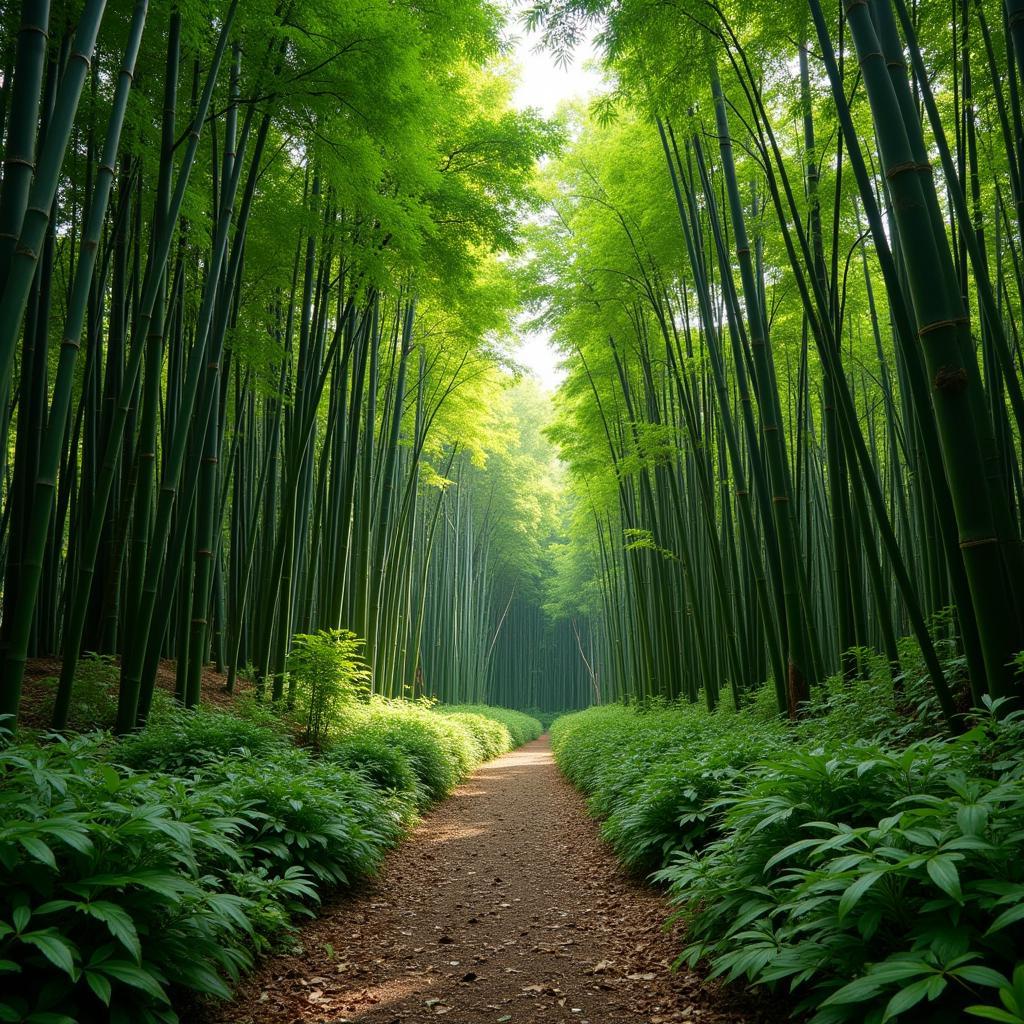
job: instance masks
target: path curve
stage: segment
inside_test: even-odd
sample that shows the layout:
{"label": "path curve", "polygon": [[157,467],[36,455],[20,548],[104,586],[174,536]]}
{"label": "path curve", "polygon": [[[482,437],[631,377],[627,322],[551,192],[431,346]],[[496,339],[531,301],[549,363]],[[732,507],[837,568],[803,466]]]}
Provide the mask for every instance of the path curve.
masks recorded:
{"label": "path curve", "polygon": [[667,909],[662,895],[626,876],[602,841],[579,793],[559,774],[545,737],[481,767],[453,796],[429,812],[406,842],[390,854],[379,877],[361,892],[328,900],[318,918],[302,930],[300,951],[271,958],[242,986],[235,1001],[217,1008],[206,1018],[210,1024],[407,1024],[446,1016],[454,1024],[518,1024],[572,1021],[582,1024],[663,1024],[675,1021],[744,1024],[770,1019],[753,1006],[741,1005],[690,972],[669,969],[682,941],[662,928]]}

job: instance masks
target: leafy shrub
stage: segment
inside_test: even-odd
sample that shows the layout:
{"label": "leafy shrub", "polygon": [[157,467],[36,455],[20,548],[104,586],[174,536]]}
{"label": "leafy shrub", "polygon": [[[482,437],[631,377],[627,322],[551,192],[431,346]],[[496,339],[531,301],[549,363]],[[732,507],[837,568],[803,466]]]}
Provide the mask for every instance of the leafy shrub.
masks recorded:
{"label": "leafy shrub", "polygon": [[[320,886],[345,884],[376,869],[387,848],[401,837],[409,817],[409,801],[375,788],[362,776],[283,744],[270,730],[240,731],[218,712],[178,712],[113,749],[104,735],[11,744],[0,755],[0,1020],[55,1024],[92,1021],[175,1022],[166,992],[173,986],[222,997],[254,955],[288,932],[293,916],[308,912]],[[131,749],[130,759],[168,767],[177,774],[139,773],[107,762]],[[260,757],[230,755],[246,750],[238,736],[259,740]],[[204,742],[191,758],[184,744],[188,736]]]}
{"label": "leafy shrub", "polygon": [[[902,745],[944,734],[943,721],[919,647],[908,637],[900,644],[902,670],[895,680],[885,658],[868,648],[854,648],[849,653],[859,667],[859,673],[851,679],[839,673],[812,690],[811,698],[794,730],[800,740],[810,743],[834,741],[848,744],[859,740]],[[942,665],[953,685],[962,672],[960,655],[946,650]],[[940,624],[936,628],[935,644],[941,650],[948,648],[950,641],[940,639]],[[774,702],[766,687],[762,692]]]}
{"label": "leafy shrub", "polygon": [[445,797],[477,763],[476,747],[465,728],[433,712],[423,704],[372,698],[368,703],[348,706],[340,717],[334,731],[335,739],[346,742],[354,736],[367,737],[400,750],[406,757],[420,784],[424,804]]}
{"label": "leafy shrub", "polygon": [[294,693],[296,707],[300,720],[304,722],[307,740],[319,747],[343,705],[366,693],[370,674],[365,664],[358,655],[364,643],[354,634],[345,630],[320,630],[315,634],[296,634],[288,660],[289,681]]}
{"label": "leafy shrub", "polygon": [[554,721],[558,718],[564,715],[574,713],[568,710],[554,711],[546,711],[536,707],[530,707],[522,710],[522,713],[541,723],[542,734],[549,731]]}
{"label": "leafy shrub", "polygon": [[333,744],[325,755],[330,763],[358,772],[371,784],[382,790],[394,792],[416,804],[422,803],[423,799],[420,783],[407,755],[400,748],[388,743],[380,735],[366,735],[355,733]]}
{"label": "leafy shrub", "polygon": [[513,741],[508,729],[498,721],[470,712],[445,710],[444,715],[447,720],[461,725],[472,739],[476,753],[475,760],[479,763],[501,755],[512,749]]}
{"label": "leafy shrub", "polygon": [[663,755],[661,760],[650,767],[632,789],[619,797],[603,825],[602,833],[628,867],[647,872],[663,865],[676,850],[698,850],[719,833],[719,817],[713,804],[717,797],[741,778],[748,767],[776,747],[776,735],[759,735],[733,729],[707,738],[704,744],[693,742],[689,751],[674,750]]}
{"label": "leafy shrub", "polygon": [[430,728],[434,729],[453,764],[456,784],[472,772],[484,759],[480,746],[470,729],[465,724],[443,715],[429,711]]}
{"label": "leafy shrub", "polygon": [[875,747],[799,749],[762,765],[749,785],[720,801],[728,833],[701,856],[682,853],[662,875],[688,924],[691,943],[684,956],[691,962],[706,956],[726,978],[806,987],[805,1009],[817,1007],[816,1024],[893,1019],[926,998],[957,1014],[978,997],[977,986],[997,986],[1004,980],[994,968],[1012,969],[1024,938],[1024,871],[1019,858],[1019,836],[1024,833],[1024,785],[1017,781],[966,774],[976,759],[977,735],[958,742],[926,741],[896,753]]}
{"label": "leafy shrub", "polygon": [[561,768],[589,796],[591,811],[604,820],[601,832],[628,866],[646,873],[665,864],[675,850],[698,848],[716,834],[718,817],[711,804],[744,769],[780,745],[785,729],[775,718],[765,720],[753,731],[747,719],[725,709],[710,716],[700,705],[678,705],[656,705],[640,708],[609,705],[558,718],[552,728],[553,751]]}
{"label": "leafy shrub", "polygon": [[251,962],[251,899],[225,890],[200,867],[204,855],[230,864],[237,826],[216,794],[191,791],[181,779],[121,773],[102,760],[96,738],[11,745],[0,751],[0,987],[0,1019],[55,1024],[105,1020],[127,1022],[176,1021],[166,994],[169,984],[226,997],[227,985]]}
{"label": "leafy shrub", "polygon": [[788,986],[815,1023],[964,1020],[966,1013],[984,1019],[1019,1022],[1024,1004],[1024,972],[1014,973],[1024,941],[1024,866],[1019,855],[1024,828],[1024,713],[991,703],[962,738],[927,737],[925,719],[898,707],[901,700],[911,700],[917,684],[911,660],[902,690],[894,691],[884,666],[859,683],[821,687],[804,721],[784,726],[758,702],[750,711],[708,713],[699,706],[602,707],[557,719],[551,731],[559,766],[584,790],[621,858],[641,868],[669,862],[654,878],[666,884],[687,928],[686,962],[708,960],[715,975],[767,986]]}
{"label": "leafy shrub", "polygon": [[[508,749],[512,749],[538,738],[545,729],[538,719],[528,714],[510,709],[481,704],[468,704],[466,705],[444,705],[437,707],[440,712],[446,714],[472,714],[501,724],[507,731],[512,741]],[[503,750],[497,753],[507,752]]]}
{"label": "leafy shrub", "polygon": [[227,800],[238,823],[237,852],[246,865],[266,872],[269,877],[279,877],[293,864],[301,867],[320,883],[343,885],[375,871],[388,847],[394,844],[404,832],[403,816],[392,802],[358,775],[293,750],[275,758],[234,760],[215,767],[204,780],[208,784],[220,779],[216,792]]}
{"label": "leafy shrub", "polygon": [[[386,747],[403,755],[418,781],[416,801],[421,806],[443,797],[483,761],[540,735],[540,723],[518,712],[481,705],[435,706],[425,702],[413,702],[372,697],[368,701],[347,704],[333,726],[328,756],[358,758],[358,754],[344,755],[344,749],[353,744],[368,744],[367,751]],[[374,754],[367,752],[366,762],[374,761]]]}
{"label": "leafy shrub", "polygon": [[445,794],[484,758],[512,743],[507,729],[492,718],[462,711],[449,717],[421,705],[377,700],[346,703],[334,743],[323,756],[295,748],[260,706],[250,707],[241,717],[214,710],[157,706],[146,729],[115,744],[104,734],[11,743],[0,750],[0,1020],[63,1024],[105,1021],[168,1024],[177,1021],[167,993],[175,987],[222,998],[253,957],[288,934],[297,915],[309,914],[323,886],[345,885],[376,870],[386,850],[402,836],[417,807]]}
{"label": "leafy shrub", "polygon": [[182,773],[215,764],[226,758],[245,754],[257,759],[268,753],[287,749],[288,742],[280,733],[259,721],[241,717],[222,711],[199,707],[189,710],[174,706],[151,717],[145,729],[124,739],[117,748],[116,759],[132,769]]}

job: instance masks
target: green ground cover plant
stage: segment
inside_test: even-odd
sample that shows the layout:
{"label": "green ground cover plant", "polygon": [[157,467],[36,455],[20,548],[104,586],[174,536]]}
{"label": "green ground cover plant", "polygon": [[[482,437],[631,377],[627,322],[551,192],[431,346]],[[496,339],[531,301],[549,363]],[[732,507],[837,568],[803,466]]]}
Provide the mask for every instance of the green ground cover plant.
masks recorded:
{"label": "green ground cover plant", "polygon": [[[350,885],[375,872],[387,850],[401,839],[421,808],[446,793],[480,762],[519,744],[502,722],[509,713],[482,708],[452,713],[400,702],[368,701],[349,707],[345,728],[328,738],[323,752],[291,743],[291,719],[242,705],[238,714],[202,708],[184,710],[159,701],[146,728],[119,741],[100,731],[76,736],[4,734],[0,765],[0,1021],[65,1024],[99,1021],[174,1023],[179,993],[222,998],[259,953],[281,943],[301,917],[311,915],[325,890]],[[539,735],[540,723],[520,726]]]}
{"label": "green ground cover plant", "polygon": [[446,715],[474,715],[488,719],[501,725],[508,733],[508,745],[502,753],[536,739],[545,732],[545,727],[539,715],[531,711],[526,712],[480,704],[467,704],[463,705],[440,705],[439,710]]}
{"label": "green ground cover plant", "polygon": [[587,795],[606,837],[623,861],[665,885],[687,932],[681,962],[709,964],[712,976],[792,992],[795,1010],[818,1024],[900,1021],[1016,1020],[1019,953],[1024,946],[1024,867],[1019,856],[1024,830],[1024,713],[989,698],[960,736],[929,735],[914,676],[911,672],[895,691],[876,668],[874,676],[854,682],[834,680],[817,695],[804,720],[790,725],[771,715],[772,694],[743,711],[709,711],[701,704],[608,705],[559,719],[552,728],[555,757],[565,772]]}

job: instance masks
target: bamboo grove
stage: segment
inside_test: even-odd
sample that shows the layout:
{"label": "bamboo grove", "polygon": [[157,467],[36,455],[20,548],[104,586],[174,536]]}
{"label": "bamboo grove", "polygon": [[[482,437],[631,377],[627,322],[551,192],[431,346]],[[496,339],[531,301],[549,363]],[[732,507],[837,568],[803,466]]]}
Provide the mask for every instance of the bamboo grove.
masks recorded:
{"label": "bamboo grove", "polygon": [[419,5],[335,2],[26,0],[3,5],[0,108],[4,155],[0,203],[0,382],[3,588],[0,714],[17,715],[28,659],[63,657],[52,724],[65,726],[80,653],[100,652],[120,658],[117,728],[126,732],[146,719],[163,657],[173,659],[178,700],[195,705],[207,663],[225,672],[229,691],[243,673],[274,700],[288,696],[287,659],[294,634],[344,627],[363,639],[376,693],[478,700],[493,683],[508,704],[523,699],[511,678],[492,670],[504,610],[520,578],[534,580],[530,598],[539,608],[540,547],[514,562],[509,532],[536,530],[539,513],[505,517],[502,552],[485,510],[495,488],[486,460],[514,459],[517,439],[505,342],[514,305],[510,259],[524,213],[536,205],[533,166],[559,140],[556,127],[510,106],[499,8],[475,0]]}
{"label": "bamboo grove", "polygon": [[1017,0],[804,2],[784,5],[745,2],[547,0],[527,12],[552,47],[566,52],[595,30],[610,81],[609,93],[576,119],[573,145],[546,170],[550,211],[532,235],[535,309],[553,331],[568,368],[556,431],[575,494],[572,560],[595,565],[591,612],[599,619],[594,672],[604,699],[660,697],[741,701],[764,680],[773,680],[780,709],[794,715],[815,684],[836,673],[857,674],[866,648],[883,654],[897,681],[915,665],[927,676],[947,721],[986,695],[1020,694],[1024,622],[1021,313],[1024,294],[1024,8]]}
{"label": "bamboo grove", "polygon": [[[785,6],[698,0],[544,0],[520,12],[557,53],[596,30],[608,91],[562,124],[512,107],[506,9],[482,0],[446,0],[433,6],[218,0],[26,0],[1,6],[0,416],[7,443],[0,452],[0,714],[17,716],[26,672],[38,658],[61,660],[52,723],[66,726],[80,655],[96,651],[119,659],[118,731],[144,723],[159,679],[173,670],[177,699],[194,706],[208,665],[224,672],[229,691],[243,675],[271,700],[288,700],[292,637],[341,628],[360,638],[375,693],[557,710],[618,698],[744,699],[766,679],[790,716],[826,677],[859,673],[869,652],[879,652],[896,679],[920,670],[949,722],[982,697],[1018,694],[1024,633],[1022,307],[1024,295],[1024,12],[1018,0],[796,2]],[[524,303],[561,349],[566,377],[554,402],[519,376],[510,354]]]}

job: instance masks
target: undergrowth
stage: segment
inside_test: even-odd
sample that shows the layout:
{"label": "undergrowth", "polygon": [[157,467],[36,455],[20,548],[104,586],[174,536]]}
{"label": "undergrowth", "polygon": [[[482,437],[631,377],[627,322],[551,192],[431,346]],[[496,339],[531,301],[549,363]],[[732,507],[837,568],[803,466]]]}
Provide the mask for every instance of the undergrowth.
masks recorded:
{"label": "undergrowth", "polygon": [[328,736],[317,735],[323,750],[293,746],[289,722],[263,706],[240,704],[237,714],[201,709],[183,712],[160,699],[145,730],[118,742],[103,732],[66,736],[0,736],[0,1020],[33,1024],[173,1024],[178,992],[225,998],[255,956],[286,939],[298,918],[312,914],[324,891],[370,876],[426,804],[445,795],[481,761],[518,745],[526,734],[540,734],[540,723],[513,720],[503,708],[441,709],[374,699],[345,703]]}
{"label": "undergrowth", "polygon": [[833,680],[819,690],[801,722],[791,726],[774,716],[769,693],[740,713],[723,708],[711,714],[701,705],[604,706],[561,718],[551,728],[556,759],[567,776],[585,792],[606,838],[625,862],[666,885],[688,940],[680,961],[707,964],[715,977],[792,992],[795,1010],[817,1024],[990,1020],[1024,1023],[1024,977],[1018,967],[1024,942],[1024,713],[993,702],[978,711],[963,736],[935,735],[929,699],[913,671],[894,682],[866,652],[857,652],[865,672],[861,681]]}

